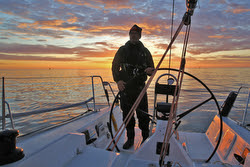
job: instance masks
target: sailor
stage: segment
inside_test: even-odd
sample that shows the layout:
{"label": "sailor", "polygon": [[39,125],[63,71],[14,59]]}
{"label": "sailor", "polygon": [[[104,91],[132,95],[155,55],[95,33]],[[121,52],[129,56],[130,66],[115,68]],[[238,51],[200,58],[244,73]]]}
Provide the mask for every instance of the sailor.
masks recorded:
{"label": "sailor", "polygon": [[[141,91],[144,87],[147,79],[147,75],[151,76],[154,70],[154,64],[151,53],[149,51],[143,44],[140,40],[141,36],[142,28],[135,25],[130,29],[129,34],[130,40],[124,45],[119,48],[113,60],[112,65],[112,72],[114,81],[116,82],[119,90],[121,92],[120,97],[121,108],[123,112],[123,120],[125,119],[131,108]],[[142,143],[148,138],[149,134],[149,116],[143,112],[148,113],[148,107],[147,94],[146,92],[136,110],[136,114],[139,122],[139,127],[141,130],[143,139]],[[133,115],[126,128],[127,132],[127,140],[123,146],[123,149],[128,149],[133,146],[134,142],[135,132],[134,128],[135,126],[135,119]]]}

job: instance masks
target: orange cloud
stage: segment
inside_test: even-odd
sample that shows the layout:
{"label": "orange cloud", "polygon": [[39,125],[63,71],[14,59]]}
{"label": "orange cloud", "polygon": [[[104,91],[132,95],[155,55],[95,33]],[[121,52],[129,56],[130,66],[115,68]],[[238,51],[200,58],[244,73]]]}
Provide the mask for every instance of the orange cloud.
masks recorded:
{"label": "orange cloud", "polygon": [[68,22],[72,24],[73,23],[77,22],[78,18],[74,16],[73,16],[67,20]]}
{"label": "orange cloud", "polygon": [[77,5],[84,6],[88,6],[92,8],[96,8],[99,9],[103,7],[103,5],[105,9],[114,9],[118,10],[130,8],[133,6],[126,1],[128,0],[118,0],[120,1],[114,0],[93,0],[89,2],[85,1],[73,0],[56,0],[59,2],[65,4]]}
{"label": "orange cloud", "polygon": [[13,12],[9,11],[8,12],[0,11],[0,13],[3,13],[9,15],[15,15]]}
{"label": "orange cloud", "polygon": [[208,38],[212,38],[223,39],[227,39],[232,38],[232,36],[228,36],[220,35],[217,35],[213,36],[208,36]]}
{"label": "orange cloud", "polygon": [[[168,45],[169,44],[156,44],[155,46],[159,49],[165,49],[163,50],[167,49]],[[172,45],[172,49],[175,49],[176,47]]]}
{"label": "orange cloud", "polygon": [[78,5],[84,5],[85,3],[80,1],[68,0],[56,0],[59,2],[65,4]]}
{"label": "orange cloud", "polygon": [[[113,31],[115,30],[124,31],[128,32],[130,29],[133,23],[127,23],[122,26],[118,25],[120,26],[97,26],[93,25],[90,29],[87,30],[90,32],[102,32],[104,30],[108,30]],[[158,31],[159,32],[161,32],[163,27],[161,25],[151,24],[144,22],[146,23],[138,24],[138,26],[140,26],[143,30],[143,34],[152,34]],[[170,27],[165,27],[165,29],[166,29]]]}
{"label": "orange cloud", "polygon": [[160,32],[163,30],[161,29],[167,29],[170,27],[168,26],[162,27],[162,25],[156,24],[152,24],[145,22],[143,22],[145,23],[138,25],[142,27],[144,31],[142,32],[146,34],[151,34],[157,31]]}
{"label": "orange cloud", "polygon": [[[68,24],[67,26],[63,25],[64,23],[68,23],[67,22],[63,20],[54,19],[54,20],[35,21],[34,23],[21,23],[16,27],[21,28],[25,29],[24,28],[43,29],[47,29],[64,30],[73,30],[78,28],[80,27],[76,27],[78,26]],[[69,21],[71,23],[73,23],[77,21],[77,17],[71,17],[71,18],[66,21]]]}
{"label": "orange cloud", "polygon": [[127,31],[129,31],[127,30],[131,28],[127,26],[97,26],[93,25],[92,28],[88,29],[89,32],[100,32],[104,30],[122,30]]}
{"label": "orange cloud", "polygon": [[224,27],[220,29],[223,33],[224,32],[228,29],[226,28],[224,28]]}
{"label": "orange cloud", "polygon": [[110,50],[104,49],[106,50],[98,51],[88,51],[80,52],[76,55],[80,58],[88,58],[88,60],[99,58],[111,58],[109,57],[113,58],[117,50]]}
{"label": "orange cloud", "polygon": [[248,12],[250,11],[250,9],[246,9],[242,7],[239,8],[226,10],[226,12],[231,13],[238,14]]}
{"label": "orange cloud", "polygon": [[66,21],[60,20],[47,20],[45,21],[37,21],[33,24],[37,25],[52,26],[57,26],[61,25]]}
{"label": "orange cloud", "polygon": [[16,27],[23,28],[33,27],[32,28],[39,26],[40,27],[52,27],[61,25],[66,21],[60,20],[46,20],[44,21],[36,21],[33,23],[21,23]]}
{"label": "orange cloud", "polygon": [[[193,61],[195,60],[189,61],[189,59],[187,59],[186,64],[187,62],[186,67],[189,68],[214,68],[219,67],[217,68],[226,67],[231,67],[229,68],[236,67],[250,67],[249,64],[249,62],[232,61],[221,60],[199,60]],[[221,62],[223,61],[223,65]]]}
{"label": "orange cloud", "polygon": [[132,8],[132,5],[130,4],[125,0],[118,0],[120,1],[114,0],[107,0],[105,1],[101,0],[98,2],[106,4],[105,5],[105,7],[103,8],[108,9],[114,9],[118,10]]}
{"label": "orange cloud", "polygon": [[226,1],[224,0],[210,0],[210,2],[208,3],[215,4],[226,4]]}

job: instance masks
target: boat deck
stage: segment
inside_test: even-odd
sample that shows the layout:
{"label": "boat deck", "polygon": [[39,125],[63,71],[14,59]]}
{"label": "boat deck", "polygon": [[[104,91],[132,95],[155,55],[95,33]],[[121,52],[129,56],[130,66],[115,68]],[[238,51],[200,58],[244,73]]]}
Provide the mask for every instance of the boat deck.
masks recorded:
{"label": "boat deck", "polygon": [[[110,167],[116,167],[120,166],[129,167],[142,167],[146,166],[155,167],[159,167],[159,159],[160,155],[157,153],[158,143],[162,142],[164,137],[167,121],[158,120],[156,129],[154,134],[141,145],[142,138],[141,135],[141,131],[138,127],[134,129],[136,134],[134,146],[128,150],[123,150],[122,147],[126,140],[126,131],[124,131],[118,143],[119,152],[106,150],[108,144],[110,143],[111,137],[107,129],[107,122],[109,114],[106,107],[106,110],[94,113],[68,124],[43,133],[33,136],[32,139],[28,139],[24,141],[19,141],[18,146],[23,148],[26,156],[21,161],[6,165],[6,167],[11,166],[25,167],[29,166],[44,167],[52,167],[56,166],[65,167],[75,167],[88,166],[101,167],[105,166]],[[214,146],[218,139],[218,129],[219,120],[217,115],[206,133],[179,132],[179,140],[174,134],[170,139],[170,155],[165,157],[165,164],[168,160],[174,164],[179,163],[183,167],[191,167],[189,166],[201,167],[205,165],[210,167],[213,166],[221,167],[230,160],[233,167],[239,167],[238,163],[234,160],[233,153],[241,155],[246,148],[250,148],[249,145],[224,123],[223,134],[221,145],[218,149],[218,153],[210,160],[210,164],[205,162],[213,151]],[[86,131],[88,131],[90,139],[94,139],[92,143],[87,143],[88,139]],[[121,118],[116,120],[121,122]],[[42,159],[47,161],[39,161]],[[220,165],[216,163],[220,161]]]}
{"label": "boat deck", "polygon": [[[198,161],[203,162],[208,159],[211,154],[212,153],[214,148],[208,139],[205,133],[196,133],[184,132],[180,132],[179,135],[179,140],[182,145],[186,151],[187,153],[193,161]],[[219,161],[220,159],[217,154],[212,159],[211,161]]]}
{"label": "boat deck", "polygon": [[120,151],[120,153],[118,152],[108,151],[104,149],[96,148],[91,146],[87,146],[84,150],[73,158],[66,166],[69,167],[78,167],[83,165],[81,164],[88,164],[88,166],[102,167],[105,166],[124,166],[132,154],[140,147],[142,139],[141,135],[141,131],[138,127],[136,128],[135,129],[135,134],[136,138],[135,139],[134,144],[130,149],[126,150],[125,151],[122,147],[126,140],[127,139],[125,131],[124,131],[122,136],[117,145]]}

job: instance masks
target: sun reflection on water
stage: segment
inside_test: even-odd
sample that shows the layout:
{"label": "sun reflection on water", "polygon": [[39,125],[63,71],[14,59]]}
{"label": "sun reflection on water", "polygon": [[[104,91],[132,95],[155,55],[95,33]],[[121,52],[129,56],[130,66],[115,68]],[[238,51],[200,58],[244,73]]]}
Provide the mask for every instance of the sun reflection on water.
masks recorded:
{"label": "sun reflection on water", "polygon": [[[27,112],[47,108],[59,107],[64,105],[82,102],[92,97],[92,91],[90,75],[101,75],[105,81],[111,82],[111,85],[117,94],[117,89],[116,85],[113,81],[112,75],[110,69],[102,69],[100,70],[35,70],[31,71],[27,70],[1,70],[1,77],[5,77],[5,81],[6,101],[10,104],[12,113]],[[212,90],[220,105],[223,103],[230,91],[237,91],[240,86],[250,87],[250,78],[248,72],[250,68],[228,68],[224,69],[187,69],[187,71],[199,78],[201,80]],[[14,118],[16,128],[19,129],[21,134],[27,133],[33,130],[55,124],[78,115],[88,110],[88,106],[79,106],[73,108],[65,109],[31,116]],[[184,78],[178,106],[178,113],[185,111],[205,100],[209,98],[210,94],[206,91],[202,85],[185,74]],[[216,113],[216,107],[213,101],[209,101],[209,102],[185,117],[182,121],[179,131],[180,130],[204,132],[213,117]],[[234,119],[240,121],[242,118],[246,100],[248,89],[244,90],[242,89],[243,94],[239,96],[239,100],[235,104],[233,109],[229,116]],[[163,73],[163,71],[158,71],[148,90],[148,95],[150,111],[152,115],[152,111],[154,98],[154,84],[156,77]],[[99,86],[95,87],[96,95],[95,93],[97,103],[105,103],[104,98],[105,94],[103,90],[99,79],[95,79],[95,81]],[[110,102],[114,101],[112,94],[109,90]],[[7,127],[10,128],[10,123],[8,118],[7,121]],[[165,101],[165,97],[160,97],[159,100]],[[246,119],[250,121],[250,114],[248,114]],[[171,72],[175,75],[178,73]]]}

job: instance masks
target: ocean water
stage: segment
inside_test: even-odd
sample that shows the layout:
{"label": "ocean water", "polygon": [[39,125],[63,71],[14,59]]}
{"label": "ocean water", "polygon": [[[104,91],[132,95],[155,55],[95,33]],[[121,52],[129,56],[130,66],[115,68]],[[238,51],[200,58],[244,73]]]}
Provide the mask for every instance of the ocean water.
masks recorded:
{"label": "ocean water", "polygon": [[[82,70],[53,70],[0,70],[1,82],[1,91],[3,81],[2,77],[4,77],[5,99],[9,104],[12,113],[23,113],[64,106],[69,104],[80,103],[92,97],[91,75],[100,75],[104,81],[109,81],[116,95],[117,89],[116,85],[113,81],[110,69]],[[229,117],[237,121],[241,122],[246,105],[246,100],[250,86],[250,68],[201,68],[197,69],[186,69],[187,72],[200,79],[203,83],[207,85],[214,94],[217,99],[220,107],[228,95],[232,91],[237,91],[241,87],[240,93],[229,115]],[[14,122],[15,128],[19,130],[21,134],[26,134],[39,129],[53,125],[74,117],[88,110],[92,105],[87,106],[85,105],[66,109],[61,109],[56,111],[27,116],[15,117]],[[188,75],[184,75],[181,92],[178,105],[178,114],[188,110],[211,97],[208,91],[197,81]],[[179,130],[199,132],[205,132],[211,121],[218,111],[213,99],[209,101],[183,118]],[[156,78],[167,71],[158,71],[148,90],[149,109],[152,115],[154,103],[154,89]],[[102,90],[101,82],[100,78],[95,77],[94,82],[98,84],[95,88],[96,103],[100,104],[105,103],[104,98],[105,94]],[[165,97],[158,95],[156,101],[165,101]],[[11,128],[10,120],[6,118],[7,128]],[[111,103],[113,99],[111,91],[108,89]],[[250,112],[247,116],[247,123],[250,124]],[[167,78],[162,78],[159,82],[165,82]],[[171,71],[171,74],[177,76],[177,72]],[[8,109],[6,106],[6,114],[8,114]],[[0,105],[2,111],[2,102]],[[2,98],[2,90],[1,95]]]}

